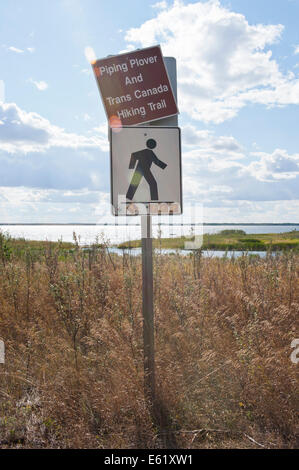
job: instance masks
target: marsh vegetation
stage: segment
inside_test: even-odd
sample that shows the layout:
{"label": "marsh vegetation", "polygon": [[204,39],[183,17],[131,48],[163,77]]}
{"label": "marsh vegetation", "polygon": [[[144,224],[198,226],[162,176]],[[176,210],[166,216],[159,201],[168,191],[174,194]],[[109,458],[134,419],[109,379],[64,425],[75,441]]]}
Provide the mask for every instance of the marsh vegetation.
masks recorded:
{"label": "marsh vegetation", "polygon": [[154,261],[156,375],[158,403],[158,413],[154,419],[144,398],[143,383],[141,257],[108,253],[105,243],[97,243],[87,251],[81,248],[76,238],[71,246],[46,242],[37,246],[33,242],[15,241],[2,234],[0,240],[0,336],[6,343],[6,362],[0,365],[0,447],[53,448],[160,448],[164,447],[201,448],[246,447],[292,448],[298,446],[298,368],[290,359],[292,340],[298,336],[299,288],[299,255],[291,250],[275,256],[268,254],[265,259],[252,257],[246,254],[238,259],[204,258],[199,251],[185,257],[155,254]]}

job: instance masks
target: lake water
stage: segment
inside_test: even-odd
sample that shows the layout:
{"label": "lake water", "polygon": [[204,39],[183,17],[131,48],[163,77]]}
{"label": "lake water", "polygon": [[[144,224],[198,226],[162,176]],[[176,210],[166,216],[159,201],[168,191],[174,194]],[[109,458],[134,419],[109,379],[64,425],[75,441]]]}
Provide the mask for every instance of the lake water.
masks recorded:
{"label": "lake water", "polygon": [[[236,251],[204,250],[201,255],[207,258],[223,257],[232,258],[237,258],[245,254],[241,251]],[[163,249],[161,250],[155,249],[155,252],[167,255],[179,254],[185,256],[189,256],[192,252],[189,250]],[[141,248],[133,248],[135,249],[125,250],[125,253],[130,253],[130,255],[137,256],[141,254]],[[267,252],[259,251],[250,251],[250,255],[257,255],[263,258],[266,256]],[[110,252],[119,254],[123,256],[123,250],[113,247],[109,249]]]}
{"label": "lake water", "polygon": [[[120,243],[127,240],[131,240],[140,239],[141,230],[140,226],[130,225],[125,226],[117,225],[111,225],[107,226],[103,225],[23,225],[8,225],[6,226],[0,226],[0,229],[9,233],[12,237],[19,238],[21,237],[30,240],[43,240],[56,241],[60,239],[66,242],[73,242],[73,234],[74,232],[79,239],[79,243],[82,245],[88,245],[95,242],[97,238],[105,237],[103,238],[113,244]],[[158,227],[153,226],[153,235],[156,236],[158,231]],[[177,227],[171,231],[177,234],[178,232]],[[166,234],[167,230],[161,232]]]}
{"label": "lake water", "polygon": [[[131,240],[140,239],[141,235],[141,226],[131,225],[122,226],[120,225],[19,225],[0,225],[0,230],[7,232],[14,238],[24,238],[28,240],[41,240],[56,241],[60,239],[66,242],[72,242],[74,231],[81,245],[88,245],[95,242],[97,237],[102,238],[112,244],[120,243],[124,241]],[[272,233],[278,233],[299,230],[299,223],[292,225],[217,225],[201,225],[193,227],[195,234],[199,235],[209,233],[216,233],[222,230],[236,229],[244,231],[249,234]],[[153,236],[157,237],[160,228],[162,237],[167,237],[190,236],[191,232],[191,225],[183,225],[164,225],[153,225]],[[204,256],[223,256],[225,252],[207,251]],[[227,256],[239,256],[242,252],[231,252]],[[177,250],[163,250],[163,253],[175,253]],[[133,254],[139,254],[140,250],[131,250]],[[112,248],[111,251],[121,252],[123,251]],[[182,252],[183,255],[189,252]],[[261,256],[261,251],[257,253]]]}
{"label": "lake water", "polygon": [[[114,244],[129,240],[141,239],[141,230],[140,226],[130,225],[125,226],[115,225],[106,226],[104,225],[0,225],[0,230],[7,232],[14,238],[24,238],[30,240],[41,240],[56,241],[60,239],[67,242],[72,242],[74,231],[80,239],[80,244],[85,245],[95,242],[96,238],[103,236],[107,240]],[[244,231],[249,234],[272,233],[278,233],[299,230],[299,224],[293,225],[229,225],[221,225],[217,226],[213,225],[195,226],[194,229],[196,234],[216,233],[222,230],[236,229]],[[162,237],[167,237],[190,236],[191,232],[191,226],[187,225],[183,226],[179,225],[160,226]],[[157,237],[159,226],[153,224],[153,236]]]}

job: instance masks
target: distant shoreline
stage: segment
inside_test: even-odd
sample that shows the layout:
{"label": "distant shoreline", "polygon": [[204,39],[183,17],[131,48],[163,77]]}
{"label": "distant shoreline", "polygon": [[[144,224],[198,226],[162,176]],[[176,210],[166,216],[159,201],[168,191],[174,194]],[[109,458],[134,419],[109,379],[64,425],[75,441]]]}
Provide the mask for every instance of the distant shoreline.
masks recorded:
{"label": "distant shoreline", "polygon": [[[299,222],[295,223],[259,223],[168,223],[162,222],[152,225],[159,225],[190,226],[226,226],[299,226]],[[129,225],[136,226],[140,226],[140,223],[131,223],[127,224],[115,223],[0,223],[0,227],[3,226],[75,226],[125,226]]]}
{"label": "distant shoreline", "polygon": [[[198,248],[202,250],[231,251],[265,251],[299,250],[299,231],[295,231],[273,234],[274,233],[254,234],[248,234],[242,230],[228,229],[215,234],[203,234],[203,237],[199,240],[199,244]],[[190,237],[181,236],[181,237],[166,238],[154,239],[153,244],[154,248],[167,249],[188,249],[189,242],[195,240]],[[126,241],[117,245],[117,247],[123,249],[140,248],[142,244],[141,239],[136,240]],[[191,243],[190,249],[193,248]]]}

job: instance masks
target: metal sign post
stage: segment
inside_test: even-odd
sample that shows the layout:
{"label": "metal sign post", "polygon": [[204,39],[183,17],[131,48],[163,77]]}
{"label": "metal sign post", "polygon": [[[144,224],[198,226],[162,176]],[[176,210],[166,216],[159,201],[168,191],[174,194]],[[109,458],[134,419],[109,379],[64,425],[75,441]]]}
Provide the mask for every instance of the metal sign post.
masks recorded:
{"label": "metal sign post", "polygon": [[[151,408],[155,408],[156,399],[155,392],[154,322],[153,267],[152,225],[151,214],[166,213],[170,215],[182,213],[181,137],[178,122],[176,60],[172,57],[163,58],[160,46],[154,46],[95,61],[92,65],[108,119],[111,163],[111,195],[112,211],[115,216],[141,215],[142,263],[142,295],[144,359],[144,391]],[[139,214],[139,205],[143,208]]]}
{"label": "metal sign post", "polygon": [[145,395],[153,407],[155,402],[155,369],[154,346],[154,313],[153,290],[153,266],[152,243],[152,223],[150,215],[142,215],[141,218],[142,255],[142,283],[143,303],[142,307],[143,313],[143,331],[144,353],[144,389]]}
{"label": "metal sign post", "polygon": [[0,339],[0,364],[4,364],[5,362],[5,346],[4,341]]}

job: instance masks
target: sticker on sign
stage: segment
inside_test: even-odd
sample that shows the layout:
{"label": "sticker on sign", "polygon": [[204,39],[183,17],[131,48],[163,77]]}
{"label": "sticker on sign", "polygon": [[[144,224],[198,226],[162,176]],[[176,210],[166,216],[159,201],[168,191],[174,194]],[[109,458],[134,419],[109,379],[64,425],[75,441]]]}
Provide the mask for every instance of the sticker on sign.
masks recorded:
{"label": "sticker on sign", "polygon": [[163,58],[160,46],[155,46],[101,59],[96,61],[92,64],[109,123],[111,127],[141,124],[176,115],[179,113],[165,64]]}
{"label": "sticker on sign", "polygon": [[133,127],[111,128],[110,132],[111,154],[111,194],[113,211],[113,215],[139,215],[138,204],[148,207],[150,206],[152,213],[165,212],[165,205],[168,213],[177,214],[182,214],[181,152],[181,146],[180,129],[173,127],[147,127]]}

